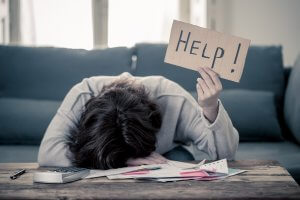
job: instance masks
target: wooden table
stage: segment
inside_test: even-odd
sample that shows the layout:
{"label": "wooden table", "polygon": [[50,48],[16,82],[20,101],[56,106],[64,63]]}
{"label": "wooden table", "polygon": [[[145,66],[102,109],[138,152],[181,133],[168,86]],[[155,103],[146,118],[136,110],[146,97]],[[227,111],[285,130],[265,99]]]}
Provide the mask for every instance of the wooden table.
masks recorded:
{"label": "wooden table", "polygon": [[[285,169],[281,167],[277,161],[269,161],[247,160],[245,161],[239,161],[229,162],[229,167],[249,170],[248,172],[221,180],[213,181],[186,181],[165,183],[147,182],[136,182],[132,180],[117,180],[113,181],[103,178],[88,179],[66,184],[40,184],[32,182],[33,172],[37,171],[38,167],[37,163],[4,163],[0,164],[0,199],[255,199],[300,199],[300,188],[297,184]],[[14,171],[21,168],[27,169],[27,173],[15,180],[10,180],[9,175]]]}

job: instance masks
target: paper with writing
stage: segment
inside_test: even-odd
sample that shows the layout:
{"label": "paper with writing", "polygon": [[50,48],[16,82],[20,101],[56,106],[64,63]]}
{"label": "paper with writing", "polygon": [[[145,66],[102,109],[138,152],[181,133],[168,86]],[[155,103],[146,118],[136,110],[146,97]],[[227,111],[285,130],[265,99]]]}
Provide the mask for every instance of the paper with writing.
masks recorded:
{"label": "paper with writing", "polygon": [[171,64],[198,71],[199,67],[207,67],[211,68],[219,74],[221,78],[239,82],[243,71],[247,52],[250,44],[250,40],[222,33],[190,24],[175,20],[174,19],[172,27],[168,46],[165,57],[165,62]]}
{"label": "paper with writing", "polygon": [[228,169],[227,160],[225,159],[221,159],[223,160],[214,161],[216,162],[209,163],[199,166],[199,169],[201,169],[214,172],[227,174],[229,173]]}
{"label": "paper with writing", "polygon": [[138,170],[145,169],[150,169],[159,167],[163,166],[160,164],[156,164],[154,165],[146,165],[131,167],[127,167],[114,169],[102,170],[90,170],[90,174],[86,177],[85,177],[86,179],[100,177],[107,176],[111,175],[124,173]]}
{"label": "paper with writing", "polygon": [[168,163],[164,164],[145,165],[132,167],[127,167],[115,169],[101,170],[90,170],[90,174],[86,177],[84,178],[93,178],[106,176],[119,174],[123,174],[123,173],[135,171],[145,169],[162,168],[166,168],[171,167],[176,169],[191,168],[199,166],[199,162],[198,164],[185,163],[183,162],[173,161],[169,160]]}

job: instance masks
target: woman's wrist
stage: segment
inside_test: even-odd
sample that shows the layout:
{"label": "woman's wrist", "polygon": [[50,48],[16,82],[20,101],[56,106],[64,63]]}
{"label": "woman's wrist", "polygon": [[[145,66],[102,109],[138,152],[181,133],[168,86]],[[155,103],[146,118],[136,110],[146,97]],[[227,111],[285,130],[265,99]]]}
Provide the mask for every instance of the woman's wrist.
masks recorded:
{"label": "woman's wrist", "polygon": [[208,107],[204,107],[202,108],[203,110],[204,117],[211,123],[212,123],[216,120],[218,113],[218,109],[219,105],[218,100],[216,104],[216,105]]}

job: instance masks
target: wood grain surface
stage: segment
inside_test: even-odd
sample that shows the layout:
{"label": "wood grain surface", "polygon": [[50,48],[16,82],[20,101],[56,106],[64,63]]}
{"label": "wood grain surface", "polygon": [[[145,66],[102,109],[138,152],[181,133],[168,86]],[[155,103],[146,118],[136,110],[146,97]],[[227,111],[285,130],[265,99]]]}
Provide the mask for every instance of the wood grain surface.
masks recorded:
{"label": "wood grain surface", "polygon": [[[239,175],[229,177],[223,180],[209,181],[185,181],[166,183],[162,183],[127,180],[109,180],[105,178],[86,179],[71,183],[65,184],[47,184],[33,183],[32,178],[35,171],[45,170],[38,167],[37,163],[4,163],[0,164],[0,199],[300,199],[300,188],[297,184],[285,169],[281,167],[277,161],[244,160],[246,161],[233,161],[228,163],[231,168],[245,169],[249,171]],[[27,173],[15,180],[12,180],[8,177],[15,171],[22,168],[27,169]]]}

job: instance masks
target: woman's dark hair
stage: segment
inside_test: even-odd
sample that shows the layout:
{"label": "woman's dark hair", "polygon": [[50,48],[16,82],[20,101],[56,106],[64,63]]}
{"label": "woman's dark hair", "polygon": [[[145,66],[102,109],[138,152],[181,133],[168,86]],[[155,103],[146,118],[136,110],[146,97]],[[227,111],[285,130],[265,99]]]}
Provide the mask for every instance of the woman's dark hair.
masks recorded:
{"label": "woman's dark hair", "polygon": [[147,157],[155,150],[156,138],[156,134],[160,129],[162,122],[162,118],[158,106],[154,101],[150,99],[148,93],[143,85],[130,82],[126,79],[120,79],[104,87],[98,96],[92,98],[85,104],[85,108],[77,125],[70,132],[67,143],[72,154],[70,158],[75,166],[81,167],[101,169],[117,168],[126,166],[126,161],[130,158]]}

